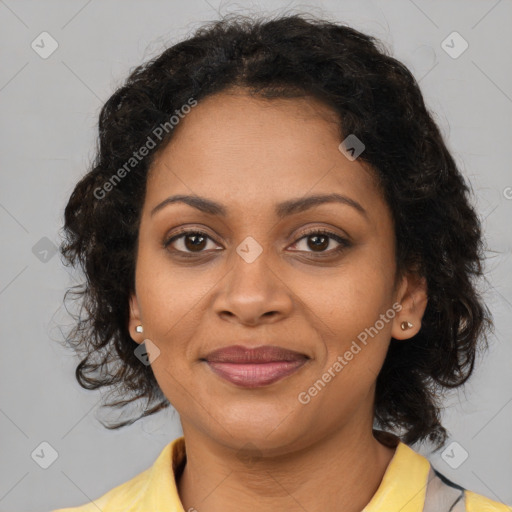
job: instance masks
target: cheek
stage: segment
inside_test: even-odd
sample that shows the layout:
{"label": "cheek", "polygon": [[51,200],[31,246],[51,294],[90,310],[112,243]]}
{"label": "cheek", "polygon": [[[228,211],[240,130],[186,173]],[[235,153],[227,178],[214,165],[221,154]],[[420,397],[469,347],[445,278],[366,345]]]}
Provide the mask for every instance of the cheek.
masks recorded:
{"label": "cheek", "polygon": [[142,311],[144,320],[151,328],[155,337],[166,337],[166,333],[170,334],[179,327],[182,318],[190,313],[194,314],[194,310],[201,307],[201,299],[212,285],[208,283],[208,273],[192,272],[188,269],[172,266],[165,256],[156,255],[147,251],[140,255],[137,268],[137,293],[142,303]]}
{"label": "cheek", "polygon": [[365,264],[364,258],[359,258],[356,264],[346,264],[333,271],[327,278],[317,279],[303,279],[301,297],[306,303],[333,333],[354,333],[354,329],[363,329],[373,324],[386,309],[390,307],[392,285],[393,267],[386,269],[374,260]]}
{"label": "cheek", "polygon": [[199,277],[175,268],[171,273],[165,264],[157,264],[158,258],[150,258],[141,253],[137,269],[137,295],[140,302],[143,322],[147,327],[144,331],[146,337],[152,341],[158,349],[157,356],[151,363],[153,372],[160,387],[171,402],[179,399],[179,394],[183,392],[180,383],[187,380],[185,373],[189,371],[189,365],[184,362],[190,358],[191,340],[194,336],[194,331],[204,315],[204,303],[202,299],[208,289],[208,284]]}
{"label": "cheek", "polygon": [[[317,326],[321,333],[325,348],[324,354],[321,358],[321,363],[324,369],[329,369],[340,355],[344,378],[338,379],[340,385],[356,378],[364,388],[371,382],[379,372],[387,351],[391,335],[392,321],[396,313],[392,306],[392,291],[394,272],[390,257],[376,258],[361,251],[358,255],[338,268],[328,279],[322,279],[321,293],[308,292],[304,301],[314,312],[312,316],[320,319]],[[311,290],[315,283],[308,280],[304,284],[303,290]]]}

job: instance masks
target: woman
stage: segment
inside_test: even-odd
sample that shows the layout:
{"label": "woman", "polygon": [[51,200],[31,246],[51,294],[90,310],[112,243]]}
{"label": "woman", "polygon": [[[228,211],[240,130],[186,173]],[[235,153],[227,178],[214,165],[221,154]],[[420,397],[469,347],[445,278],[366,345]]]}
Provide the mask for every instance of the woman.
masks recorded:
{"label": "woman", "polygon": [[92,169],[77,185],[65,210],[65,240],[61,249],[69,264],[81,263],[88,281],[77,293],[86,305],[87,317],[81,317],[68,339],[83,356],[76,378],[87,390],[109,386],[123,398],[106,404],[115,408],[145,398],[145,411],[137,418],[107,426],[116,429],[171,405],[179,412],[184,435],[166,446],[152,467],[91,503],[64,511],[229,511],[233,510],[383,512],[510,511],[509,507],[452,484],[408,445],[426,439],[441,447],[448,436],[440,421],[439,402],[442,390],[462,385],[472,373],[476,352],[491,325],[490,314],[477,293],[474,280],[482,274],[482,237],[479,221],[469,199],[469,189],[454,162],[410,72],[368,36],[345,26],[304,16],[286,16],[271,20],[226,19],[211,24],[132,72],[126,82],[107,102],[100,113],[98,154]]}

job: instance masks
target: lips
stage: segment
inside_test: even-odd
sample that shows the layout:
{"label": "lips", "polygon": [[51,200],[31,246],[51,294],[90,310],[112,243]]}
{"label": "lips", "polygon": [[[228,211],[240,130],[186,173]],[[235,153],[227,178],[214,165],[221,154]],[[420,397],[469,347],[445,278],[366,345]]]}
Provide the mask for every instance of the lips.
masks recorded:
{"label": "lips", "polygon": [[228,381],[238,386],[251,388],[269,385],[295,372],[307,362],[309,358],[303,354],[276,346],[265,346],[254,348],[249,348],[238,345],[217,349],[207,355],[204,360],[215,374]]}
{"label": "lips", "polygon": [[248,364],[251,363],[266,363],[280,361],[297,361],[308,357],[303,354],[276,346],[263,346],[255,348],[249,348],[239,345],[235,345],[216,350],[206,356],[206,360],[210,362],[219,362]]}

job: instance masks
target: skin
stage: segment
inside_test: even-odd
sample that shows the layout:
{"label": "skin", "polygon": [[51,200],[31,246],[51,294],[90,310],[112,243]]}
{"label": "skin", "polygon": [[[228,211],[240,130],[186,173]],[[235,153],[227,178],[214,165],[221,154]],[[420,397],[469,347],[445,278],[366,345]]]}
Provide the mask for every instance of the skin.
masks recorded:
{"label": "skin", "polygon": [[[192,507],[202,512],[274,510],[303,511],[337,510],[360,512],[376,492],[394,452],[377,441],[372,433],[375,384],[392,336],[404,344],[419,331],[427,300],[425,280],[411,273],[396,277],[393,219],[369,168],[359,160],[349,161],[340,151],[339,121],[329,108],[315,99],[265,99],[251,97],[242,90],[233,89],[203,99],[176,127],[173,140],[156,157],[149,174],[140,227],[135,292],[130,301],[130,331],[137,344],[149,338],[160,350],[151,367],[162,390],[179,414],[186,442],[187,464],[177,486],[185,511]],[[309,355],[309,361],[295,373],[263,388],[241,388],[217,376],[200,358],[215,349],[243,341],[249,346],[276,345]],[[359,333],[372,325],[397,302],[403,307],[308,404],[299,403],[298,394],[309,389],[349,348]],[[283,201],[333,192],[350,197],[364,208],[366,215],[347,204],[325,203],[280,219],[275,215],[275,205]],[[200,211],[180,201],[166,206],[151,216],[154,207],[173,194],[197,195],[219,202],[228,210],[225,217]],[[182,237],[164,249],[163,242],[182,227],[204,231],[208,237],[194,253],[194,237]],[[328,238],[316,249],[314,235],[304,236],[305,229],[324,228],[351,242],[339,253],[340,242]],[[250,235],[264,251],[250,264],[235,250]],[[404,331],[399,325],[408,320],[414,327]],[[134,330],[141,323],[144,333]]]}

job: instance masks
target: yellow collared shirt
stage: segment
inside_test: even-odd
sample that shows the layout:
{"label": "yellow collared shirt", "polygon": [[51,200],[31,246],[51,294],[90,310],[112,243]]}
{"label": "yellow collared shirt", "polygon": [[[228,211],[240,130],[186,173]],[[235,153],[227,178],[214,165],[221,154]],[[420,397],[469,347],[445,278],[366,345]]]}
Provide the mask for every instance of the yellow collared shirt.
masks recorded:
{"label": "yellow collared shirt", "polygon": [[[362,512],[512,512],[512,507],[508,506],[462,488],[449,481],[435,470],[426,458],[416,452],[405,444],[400,442],[376,493]],[[185,512],[180,500],[176,483],[176,476],[184,464],[186,455],[184,437],[182,436],[169,443],[162,451],[152,466],[128,481],[114,488],[101,497],[87,504],[78,507],[58,509],[51,512]]]}

